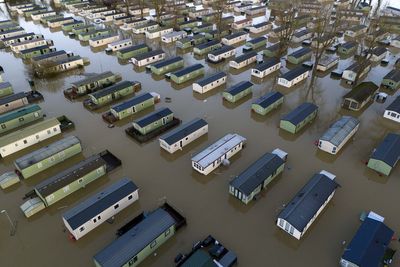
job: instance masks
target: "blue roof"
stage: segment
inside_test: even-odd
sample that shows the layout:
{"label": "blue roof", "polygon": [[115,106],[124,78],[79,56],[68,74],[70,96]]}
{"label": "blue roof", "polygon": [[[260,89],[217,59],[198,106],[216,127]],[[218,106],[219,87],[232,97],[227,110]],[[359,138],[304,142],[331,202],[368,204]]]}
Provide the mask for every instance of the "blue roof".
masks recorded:
{"label": "blue roof", "polygon": [[22,54],[26,54],[36,51],[48,48],[50,47],[47,45],[42,45],[44,46],[39,46],[27,49],[25,49],[19,52]]}
{"label": "blue roof", "polygon": [[176,223],[173,217],[166,211],[161,208],[159,208],[148,215],[147,217],[109,245],[103,249],[94,256],[94,260],[102,267],[119,267],[125,264],[164,232]]}
{"label": "blue roof", "polygon": [[149,93],[142,93],[121,103],[115,105],[110,108],[116,111],[116,112],[120,112],[127,109],[132,107],[145,101],[149,99],[153,98],[153,95]]}
{"label": "blue roof", "polygon": [[266,108],[277,101],[284,97],[284,96],[282,93],[278,92],[270,92],[268,93],[254,101],[253,104],[256,104],[262,107],[262,108]]}
{"label": "blue roof", "polygon": [[160,120],[160,119],[169,115],[173,114],[173,113],[169,108],[163,107],[165,108],[161,108],[139,119],[134,122],[135,123],[142,128],[156,121]]}
{"label": "blue roof", "polygon": [[272,153],[266,153],[244,171],[233,179],[229,184],[234,187],[243,193],[247,196],[249,195],[259,186],[284,163],[284,160],[277,155]]}
{"label": "blue roof", "polygon": [[155,50],[139,54],[140,55],[135,55],[133,58],[139,61],[155,56],[162,54],[164,54],[164,51],[160,49],[156,50]]}
{"label": "blue roof", "polygon": [[172,73],[172,75],[176,76],[177,77],[183,76],[192,72],[196,71],[200,69],[204,69],[204,66],[201,64],[195,64],[190,66]]}
{"label": "blue roof", "polygon": [[306,102],[302,104],[293,110],[289,113],[284,116],[283,116],[281,120],[289,121],[290,122],[294,125],[296,125],[303,121],[304,119],[316,110],[319,108],[314,104]]}
{"label": "blue roof", "polygon": [[303,56],[312,52],[312,50],[310,48],[306,47],[299,49],[288,55],[288,57],[291,56],[289,57],[299,58]]}
{"label": "blue roof", "polygon": [[400,95],[385,109],[389,111],[394,111],[398,113],[400,113]]}
{"label": "blue roof", "polygon": [[0,82],[0,90],[5,89],[13,86],[12,85],[12,84],[8,82]]}
{"label": "blue roof", "polygon": [[78,228],[88,221],[92,219],[102,212],[108,208],[112,206],[124,198],[136,191],[139,188],[128,178],[122,178],[122,179],[112,184],[100,192],[88,198],[74,207],[65,212],[62,217],[66,220],[72,229],[73,230]]}
{"label": "blue roof", "polygon": [[238,32],[228,35],[222,38],[224,38],[228,40],[236,38],[240,36],[242,36],[247,34],[249,34],[243,31],[239,31],[241,32]]}
{"label": "blue roof", "polygon": [[253,86],[253,83],[252,83],[248,81],[242,81],[227,89],[225,91],[233,96]]}
{"label": "blue roof", "polygon": [[201,128],[208,124],[205,120],[198,118],[196,118],[192,120],[171,131],[164,135],[160,137],[160,139],[165,141],[168,145],[172,145]]}
{"label": "blue roof", "polygon": [[283,78],[287,80],[287,81],[291,81],[292,80],[309,71],[308,69],[302,66],[299,66],[283,74],[280,78]]}
{"label": "blue roof", "polygon": [[269,24],[268,22],[263,22],[256,24],[252,25],[252,27],[259,28],[260,28]]}
{"label": "blue roof", "polygon": [[257,37],[248,41],[247,42],[247,43],[256,44],[260,42],[266,41],[267,39],[266,37],[260,36],[262,37]]}
{"label": "blue roof", "polygon": [[394,232],[382,222],[371,218],[367,217],[362,224],[355,235],[350,243],[345,250],[342,258],[358,266],[367,267],[374,267],[381,266],[382,260],[386,250],[393,236]]}
{"label": "blue roof", "polygon": [[60,51],[55,51],[47,54],[41,55],[37,55],[39,56],[33,57],[34,62],[35,61],[37,61],[49,58],[56,56],[59,56],[67,53],[63,50],[58,50]]}
{"label": "blue roof", "polygon": [[90,94],[91,95],[95,98],[97,99],[108,95],[112,93],[126,88],[135,85],[135,82],[127,81],[123,81],[105,88]]}
{"label": "blue roof", "polygon": [[400,136],[399,134],[389,133],[379,145],[375,151],[373,153],[371,157],[373,159],[380,160],[388,164],[389,166],[394,167],[399,160],[400,158]]}
{"label": "blue roof", "polygon": [[1,98],[0,99],[0,105],[8,104],[9,103],[26,97],[26,96],[24,92],[18,92],[20,93],[15,93],[11,95],[5,96]]}
{"label": "blue roof", "polygon": [[213,40],[206,43],[202,44],[201,44],[195,47],[196,48],[200,50],[207,48],[211,46],[213,46],[219,44],[219,42],[215,40]]}
{"label": "blue roof", "polygon": [[8,113],[2,114],[0,116],[0,124],[5,123],[11,120],[22,117],[28,114],[42,110],[41,109],[39,105],[33,104],[34,105],[30,105],[22,107],[12,111],[6,112]]}
{"label": "blue roof", "polygon": [[201,79],[196,82],[197,84],[203,87],[204,86],[210,83],[227,76],[226,73],[221,71],[222,72],[218,72],[209,76],[205,77]]}
{"label": "blue roof", "polygon": [[183,58],[179,56],[177,56],[175,57],[163,60],[157,63],[153,64],[152,63],[152,67],[157,68],[157,69],[159,68],[163,68],[161,67],[167,66],[171,64],[173,64],[180,61],[183,61]]}
{"label": "blue roof", "polygon": [[302,232],[307,225],[328,198],[336,189],[339,186],[334,179],[332,179],[323,174],[319,173],[313,176],[294,197],[291,201],[288,202],[284,210],[281,211],[278,217],[288,222],[299,231]]}
{"label": "blue roof", "polygon": [[267,59],[262,63],[255,66],[254,69],[261,71],[263,71],[267,69],[280,63],[280,60],[277,58],[272,57]]}
{"label": "blue roof", "polygon": [[253,57],[257,57],[257,52],[253,51],[249,51],[251,52],[248,52],[236,57],[233,59],[231,60],[237,63],[240,63],[248,59]]}

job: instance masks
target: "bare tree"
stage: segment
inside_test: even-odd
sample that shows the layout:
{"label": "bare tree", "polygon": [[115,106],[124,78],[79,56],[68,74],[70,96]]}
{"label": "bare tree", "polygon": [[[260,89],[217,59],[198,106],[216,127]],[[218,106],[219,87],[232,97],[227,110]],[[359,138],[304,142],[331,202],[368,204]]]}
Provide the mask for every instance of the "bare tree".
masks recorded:
{"label": "bare tree", "polygon": [[[216,30],[220,33],[227,29],[228,28],[223,19],[223,14],[227,7],[227,0],[216,0],[212,2],[212,8],[215,12],[215,20]],[[219,36],[219,40],[221,37],[221,33]]]}
{"label": "bare tree", "polygon": [[161,16],[164,11],[165,7],[167,1],[165,0],[151,0],[154,10],[155,8],[156,15],[156,19],[157,23],[160,23],[161,21]]}

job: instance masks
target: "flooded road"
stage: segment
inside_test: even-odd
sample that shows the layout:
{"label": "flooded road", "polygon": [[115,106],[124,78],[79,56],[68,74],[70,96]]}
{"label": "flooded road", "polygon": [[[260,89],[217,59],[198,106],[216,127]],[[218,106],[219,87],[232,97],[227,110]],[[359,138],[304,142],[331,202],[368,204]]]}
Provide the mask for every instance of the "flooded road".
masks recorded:
{"label": "flooded road", "polygon": [[[20,25],[28,31],[44,34],[46,39],[52,39],[58,50],[66,50],[90,59],[90,64],[83,69],[44,79],[32,77],[31,68],[8,51],[0,50],[0,65],[4,67],[3,79],[12,83],[16,92],[29,90],[28,80],[33,79],[46,100],[40,104],[48,117],[67,115],[75,124],[75,129],[62,135],[77,135],[82,142],[85,157],[107,149],[122,160],[122,167],[50,207],[29,219],[25,218],[19,207],[23,202],[22,197],[42,180],[72,165],[82,159],[82,154],[0,193],[0,209],[6,209],[12,218],[18,222],[16,236],[9,237],[9,225],[5,216],[0,216],[0,267],[38,266],[42,267],[93,266],[92,256],[115,239],[115,231],[141,212],[154,209],[166,200],[180,211],[189,223],[140,266],[173,266],[174,257],[180,252],[188,252],[194,242],[211,234],[238,255],[238,266],[325,266],[337,266],[344,248],[342,241],[349,242],[360,225],[359,216],[362,211],[372,210],[385,217],[388,226],[400,234],[400,165],[396,168],[388,178],[379,176],[364,165],[372,150],[388,132],[399,132],[399,126],[383,120],[382,115],[385,108],[392,102],[396,95],[391,95],[385,104],[373,103],[360,113],[350,113],[340,108],[341,98],[349,91],[328,75],[318,79],[315,91],[309,93],[304,83],[291,89],[275,88],[285,94],[285,102],[281,108],[269,115],[262,117],[250,112],[251,101],[274,89],[274,76],[269,76],[261,82],[256,80],[252,96],[232,106],[222,101],[222,87],[205,96],[192,93],[191,83],[178,87],[163,79],[156,80],[148,73],[134,71],[131,64],[121,65],[115,56],[93,51],[60,31],[52,32],[47,27],[19,18]],[[209,122],[209,133],[176,154],[170,155],[161,149],[157,140],[141,145],[129,138],[124,131],[134,119],[152,111],[148,110],[118,123],[115,128],[110,129],[101,117],[101,112],[91,112],[84,108],[81,101],[70,102],[62,93],[72,82],[83,78],[85,74],[107,71],[119,72],[125,80],[136,80],[142,82],[142,92],[158,92],[162,100],[156,107],[169,107],[184,123],[198,116]],[[140,200],[118,214],[113,224],[105,223],[77,242],[69,240],[61,218],[62,212],[123,177],[129,177],[139,186]],[[284,203],[288,202],[309,179],[312,175],[324,169],[336,174],[340,186],[335,197],[300,242],[275,227],[275,220]],[[228,182],[265,153],[278,147],[289,153],[287,167],[281,176],[272,183],[259,200],[245,206],[228,194]],[[199,175],[191,167],[190,157],[226,134],[235,132],[247,138],[246,147],[233,158],[229,167],[221,167],[208,176]],[[344,114],[350,114],[361,119],[361,125],[353,140],[347,144],[336,157],[317,151],[314,143],[334,121]],[[313,100],[319,107],[319,113],[316,121],[294,136],[281,131],[278,126],[280,117],[301,103]],[[211,66],[202,59],[197,61],[190,52],[183,55],[186,66],[200,62],[206,67],[206,75],[222,70],[228,73],[228,87],[243,80],[250,80],[250,68],[240,73],[230,71],[227,63]],[[393,51],[388,67],[375,66],[366,79],[380,84],[382,77],[392,69],[395,59],[400,56],[400,51]],[[56,138],[0,160],[0,173],[13,169],[13,161],[20,156],[57,140]],[[176,55],[174,45],[162,46],[168,56]],[[339,67],[347,67],[352,60],[340,60]],[[396,254],[393,266],[400,266],[400,256]],[[164,97],[171,97],[172,103],[165,103]],[[149,46],[156,47],[160,44],[152,42]]]}

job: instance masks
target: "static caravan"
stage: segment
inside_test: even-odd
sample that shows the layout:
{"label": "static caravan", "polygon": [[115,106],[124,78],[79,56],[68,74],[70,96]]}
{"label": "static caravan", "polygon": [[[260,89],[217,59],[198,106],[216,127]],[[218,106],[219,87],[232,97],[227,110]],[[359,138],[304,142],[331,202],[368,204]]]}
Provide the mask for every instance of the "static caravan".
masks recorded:
{"label": "static caravan", "polygon": [[20,54],[21,58],[26,59],[30,59],[37,56],[47,54],[56,51],[56,48],[54,47],[50,47],[47,45],[43,45],[45,46],[40,46],[28,49],[22,50],[21,49]]}
{"label": "static caravan", "polygon": [[124,24],[120,26],[120,29],[124,31],[132,31],[133,28],[137,26],[142,26],[147,24],[148,20],[140,18],[138,19],[133,19],[125,22]]}
{"label": "static caravan", "polygon": [[24,41],[36,39],[42,39],[45,37],[41,34],[35,34],[32,32],[30,33],[26,33],[12,37],[2,39],[0,42],[1,43],[3,43],[5,47],[9,47],[11,44],[24,42]]}
{"label": "static caravan", "polygon": [[73,17],[66,17],[64,18],[59,18],[48,20],[47,23],[48,27],[53,28],[58,28],[67,23],[70,23],[75,21]]}
{"label": "static caravan", "polygon": [[45,45],[49,45],[49,46],[53,45],[53,42],[51,40],[39,39],[32,39],[34,40],[23,41],[25,42],[11,44],[10,47],[13,52],[17,54],[19,53],[23,50],[32,48]]}
{"label": "static caravan", "polygon": [[326,131],[318,141],[318,148],[321,150],[334,155],[338,153],[343,146],[352,138],[359,128],[360,122],[359,120],[353,117],[349,116],[342,116],[339,120],[332,124],[328,130]]}
{"label": "static caravan", "polygon": [[6,31],[4,31],[0,33],[0,39],[3,40],[7,38],[13,37],[16,36],[23,34],[25,34],[25,32],[24,28],[20,27],[18,28]]}
{"label": "static caravan", "polygon": [[79,68],[84,66],[85,62],[83,58],[79,56],[68,56],[68,57],[61,59],[53,60],[49,61],[46,63],[42,63],[38,64],[39,68],[36,71],[37,74],[40,75],[54,74],[63,72],[74,69]]}
{"label": "static caravan", "polygon": [[248,51],[258,49],[258,48],[265,47],[267,42],[267,38],[262,36],[250,40],[245,43],[245,47],[243,49],[244,51]]}
{"label": "static caravan", "polygon": [[102,21],[106,22],[110,22],[116,20],[114,19],[120,18],[126,16],[126,13],[122,12],[117,12],[113,13],[105,14],[102,16]]}
{"label": "static caravan", "polygon": [[120,160],[108,151],[104,151],[100,153],[89,157],[45,180],[35,186],[33,192],[36,196],[30,199],[20,206],[21,209],[27,218],[50,206],[82,188],[85,188],[87,185],[105,175],[110,171],[121,164]]}
{"label": "static caravan", "polygon": [[189,12],[188,16],[193,19],[200,18],[203,16],[210,14],[212,11],[212,9],[211,9],[199,8],[201,9],[197,9],[189,11]]}
{"label": "static caravan", "polygon": [[369,55],[368,53],[369,60],[371,60],[373,62],[379,62],[385,58],[388,52],[386,48],[387,47],[379,46],[373,49]]}
{"label": "static caravan", "polygon": [[282,26],[274,28],[273,28],[271,32],[268,35],[269,37],[274,38],[278,38],[284,35],[285,31],[289,30],[288,29]]}
{"label": "static caravan", "polygon": [[23,92],[19,92],[21,93],[17,93],[6,96],[3,96],[0,100],[0,114],[6,113],[12,110],[28,105],[28,101],[25,93]]}
{"label": "static caravan", "polygon": [[85,24],[84,23],[84,22],[79,20],[75,20],[72,22],[66,23],[61,26],[62,30],[62,31],[66,32],[70,32],[72,29],[77,28]]}
{"label": "static caravan", "polygon": [[38,6],[34,8],[29,10],[25,11],[23,15],[24,15],[25,18],[31,18],[32,13],[33,14],[37,14],[41,12],[47,12],[47,8],[46,7],[42,7]]}
{"label": "static caravan", "polygon": [[113,117],[114,120],[120,120],[137,113],[141,111],[150,107],[152,107],[155,105],[155,101],[158,96],[154,93],[143,93],[138,95],[119,104],[114,105],[110,108],[110,112]]}
{"label": "static caravan", "polygon": [[373,170],[379,173],[384,175],[389,176],[391,172],[399,161],[400,159],[400,135],[393,133],[389,133],[379,145],[373,152],[368,162],[367,166]]}
{"label": "static caravan", "polygon": [[214,25],[209,23],[202,23],[202,25],[197,26],[193,29],[193,33],[196,34],[202,33],[209,32],[213,30],[214,30]]}
{"label": "static caravan", "polygon": [[257,160],[241,173],[237,176],[232,179],[229,183],[229,193],[233,196],[241,201],[242,203],[247,204],[257,196],[265,188],[281,173],[284,171],[285,164],[287,156],[287,153],[279,149],[275,149],[272,153],[266,153]]}
{"label": "static caravan", "polygon": [[60,122],[55,118],[45,120],[24,128],[20,130],[10,133],[0,138],[0,154],[3,158],[40,142],[52,137],[61,133]]}
{"label": "static caravan", "polygon": [[[137,17],[135,17],[131,15],[126,15],[124,14],[123,16],[119,16],[113,19],[113,24],[117,26],[121,26],[125,24],[126,23],[130,22],[137,19],[135,18]],[[121,27],[120,28],[121,30]]]}
{"label": "static caravan", "polygon": [[166,34],[161,37],[161,41],[165,43],[171,43],[181,39],[187,36],[187,33],[184,31],[179,31],[177,32],[173,32]]}
{"label": "static caravan", "polygon": [[93,195],[67,211],[61,216],[66,227],[75,240],[80,239],[94,229],[102,224],[139,199],[138,188],[130,178],[124,178],[112,184],[100,192]]}
{"label": "static caravan", "polygon": [[357,25],[345,31],[344,36],[351,37],[351,38],[355,38],[361,35],[366,33],[368,29],[368,27],[364,25]]}
{"label": "static caravan", "polygon": [[390,46],[392,46],[396,48],[400,48],[400,35],[398,35],[398,36],[391,40],[390,42]]}
{"label": "static caravan", "polygon": [[387,252],[391,250],[389,246],[393,241],[394,231],[387,226],[384,222],[384,218],[373,212],[369,212],[367,217],[363,221],[357,232],[347,247],[345,248],[340,260],[340,267],[353,267],[364,266],[368,264],[372,266],[380,266],[387,259],[390,263],[392,260]]}
{"label": "static caravan", "polygon": [[292,53],[287,56],[287,61],[293,64],[299,64],[307,60],[311,59],[312,54],[312,50],[310,48],[306,47],[304,47]]}
{"label": "static caravan", "polygon": [[194,47],[193,51],[195,55],[203,55],[208,53],[214,50],[218,49],[222,47],[222,44],[220,43],[216,40],[213,40],[206,43],[198,45],[195,47]]}
{"label": "static caravan", "polygon": [[117,81],[121,79],[121,76],[110,71],[107,71],[102,73],[93,75],[78,81],[71,83],[71,88],[64,90],[64,95],[70,98],[74,98],[85,95],[116,83]]}
{"label": "static caravan", "polygon": [[304,41],[313,37],[313,33],[306,29],[305,29],[298,31],[293,34],[291,41],[295,43],[300,43]]}
{"label": "static caravan", "polygon": [[99,30],[94,30],[86,31],[79,33],[78,36],[79,41],[83,41],[84,42],[88,41],[93,38],[100,36],[106,35],[111,33],[110,30],[106,29],[97,29]]}
{"label": "static caravan", "polygon": [[229,66],[233,68],[238,69],[245,67],[257,61],[257,52],[253,51],[249,51],[251,52],[248,52],[236,57],[229,62]]}
{"label": "static caravan", "polygon": [[119,34],[117,33],[111,34],[113,33],[109,33],[109,34],[97,36],[90,39],[89,41],[89,45],[94,48],[103,46],[116,42],[120,40]]}
{"label": "static caravan", "polygon": [[249,35],[247,32],[237,32],[226,36],[221,39],[221,42],[226,45],[231,45],[236,44],[243,41],[246,41]]}
{"label": "static caravan", "polygon": [[184,30],[186,28],[191,28],[191,29],[197,26],[198,26],[199,22],[196,20],[187,20],[189,21],[184,21],[180,23],[178,23],[178,29],[180,30]]}
{"label": "static caravan", "polygon": [[47,10],[49,11],[38,12],[40,13],[31,14],[31,19],[34,21],[40,21],[42,18],[56,15],[56,11],[51,11]]}
{"label": "static caravan", "polygon": [[270,31],[268,30],[272,29],[272,24],[269,22],[262,22],[250,26],[249,28],[249,32],[255,34],[262,33],[260,32]]}
{"label": "static caravan", "polygon": [[110,10],[108,9],[106,10],[102,10],[90,12],[90,13],[86,15],[86,18],[91,20],[100,19],[103,21],[104,16],[110,14],[114,14],[118,11],[114,10]]}
{"label": "static caravan", "polygon": [[160,137],[159,141],[160,143],[160,147],[172,154],[178,150],[182,150],[184,146],[185,146],[199,138],[204,135],[208,132],[208,124],[204,119],[197,118],[188,122]]}
{"label": "static caravan", "polygon": [[400,96],[398,96],[385,110],[384,114],[384,118],[400,123]]}
{"label": "static caravan", "polygon": [[234,6],[233,10],[235,11],[233,12],[240,13],[245,12],[247,10],[252,8],[252,4],[242,4]]}
{"label": "static caravan", "polygon": [[[84,33],[91,32],[95,30],[95,25],[89,24],[90,25],[85,25],[77,27],[72,29],[72,31],[71,31],[73,35],[78,35],[78,38],[80,41],[79,36],[79,35]],[[87,41],[89,38],[88,36],[88,38]]]}
{"label": "static caravan", "polygon": [[237,134],[228,134],[223,137],[196,155],[191,159],[192,163],[192,167],[198,172],[204,175],[207,175],[217,168],[222,164],[226,165],[229,164],[229,159],[243,149],[243,147],[247,139]]}
{"label": "static caravan", "polygon": [[236,30],[240,30],[246,28],[246,27],[250,27],[252,24],[252,19],[241,19],[243,20],[236,21],[231,24],[232,29]]}
{"label": "static caravan", "polygon": [[40,19],[40,23],[46,25],[48,24],[48,21],[58,19],[63,19],[64,17],[64,15],[62,14],[57,14],[53,16],[50,16],[44,17]]}
{"label": "static caravan", "polygon": [[148,30],[145,32],[146,38],[151,39],[160,38],[169,33],[171,33],[173,32],[173,28],[165,27],[167,28],[161,28],[160,26],[160,28],[149,30]]}
{"label": "static caravan", "polygon": [[131,221],[127,229],[122,232],[119,238],[94,255],[93,259],[95,266],[100,267],[123,266],[128,266],[135,267],[137,266],[150,255],[156,254],[156,250],[170,239],[182,225],[186,224],[186,220],[181,214],[166,203],[163,207],[157,209],[151,212],[142,213]]}
{"label": "static caravan", "polygon": [[14,22],[12,22],[12,23],[0,25],[0,33],[5,32],[16,29],[19,29],[20,27],[20,25]]}
{"label": "static caravan", "polygon": [[117,55],[118,58],[123,60],[127,60],[137,55],[145,53],[150,51],[150,48],[145,44],[140,44],[138,45],[134,45],[118,50],[116,55]]}
{"label": "static caravan", "polygon": [[263,63],[256,65],[256,67],[251,70],[251,75],[256,77],[259,78],[263,78],[272,73],[280,69],[281,67],[281,61],[277,58],[268,58],[270,59],[266,59]]}
{"label": "static caravan", "polygon": [[276,43],[276,44],[271,45],[267,47],[267,48],[263,50],[263,55],[267,57],[276,57],[280,56],[278,54],[281,48],[281,44],[280,43]]}
{"label": "static caravan", "polygon": [[151,10],[147,7],[143,7],[145,8],[140,9],[142,8],[130,8],[128,13],[131,15],[136,16],[141,16],[141,14],[148,14],[150,11]]}
{"label": "static caravan", "polygon": [[[194,36],[188,36],[179,40],[177,40],[175,44],[176,48],[185,49],[192,47],[194,45],[193,40],[194,40]],[[205,41],[205,37],[203,37],[204,42]],[[199,35],[194,35],[197,36],[201,36]],[[202,43],[201,41],[200,43]]]}
{"label": "static caravan", "polygon": [[278,84],[285,87],[289,88],[295,85],[308,78],[309,70],[303,67],[303,66],[299,66],[281,75],[278,80]]}
{"label": "static caravan", "polygon": [[254,101],[251,106],[252,111],[264,116],[273,110],[278,108],[284,101],[284,96],[282,93],[278,92],[270,92]]}
{"label": "static caravan", "polygon": [[360,73],[359,78],[361,78],[365,76],[370,71],[371,67],[371,63],[369,62],[363,64],[363,66],[359,63],[358,62],[354,62],[353,64],[348,67],[343,71],[342,78],[343,79],[348,83],[352,84],[354,83],[357,76],[357,73]]}
{"label": "static caravan", "polygon": [[173,82],[177,84],[180,84],[196,78],[202,75],[204,75],[204,66],[201,64],[195,64],[180,70],[176,71],[172,73],[171,73],[170,77]]}
{"label": "static caravan", "polygon": [[235,55],[236,51],[235,47],[227,45],[222,46],[222,47],[212,51],[208,53],[207,58],[210,62],[215,63],[221,62],[222,61]]}
{"label": "static caravan", "polygon": [[217,40],[226,36],[230,34],[230,30],[228,29],[226,29],[221,31],[217,30],[214,30],[204,33],[204,37],[205,36],[207,40]]}
{"label": "static caravan", "polygon": [[372,82],[362,82],[354,88],[348,93],[343,97],[342,106],[342,107],[350,110],[357,111],[361,110],[368,102],[372,101],[374,96],[378,92],[379,88],[377,85]]}
{"label": "static caravan", "polygon": [[282,117],[280,121],[280,128],[294,134],[298,133],[300,130],[310,123],[313,122],[317,115],[318,107],[314,104],[306,102],[300,105],[296,108],[287,114]]}
{"label": "static caravan", "polygon": [[142,24],[135,26],[132,28],[132,32],[135,34],[144,34],[148,31],[155,30],[160,27],[158,23],[154,21],[149,21],[145,24]]}
{"label": "static caravan", "polygon": [[222,72],[218,72],[209,76],[199,80],[193,83],[193,91],[197,92],[201,94],[205,93],[217,87],[226,83],[227,77],[226,73]]}
{"label": "static caravan", "polygon": [[324,54],[319,61],[319,62],[316,68],[318,72],[319,71],[324,72],[330,69],[334,66],[338,64],[339,60],[339,57],[337,56]]}
{"label": "static caravan", "polygon": [[277,226],[292,236],[299,240],[301,239],[312,224],[328,204],[333,197],[337,189],[340,185],[336,182],[336,176],[333,174],[323,170],[319,173],[314,175],[295,196],[289,203],[292,203],[286,206],[279,214],[276,222]]}
{"label": "static caravan", "polygon": [[400,70],[398,69],[394,69],[384,76],[381,84],[384,88],[389,89],[393,91],[396,91],[400,86]]}
{"label": "static caravan", "polygon": [[166,73],[170,72],[179,68],[182,68],[184,65],[184,61],[182,57],[178,56],[172,58],[166,59],[151,65],[150,68],[152,73],[156,75],[162,75]]}
{"label": "static caravan", "polygon": [[250,16],[259,15],[265,15],[267,6],[256,6],[258,7],[253,7],[244,11],[246,15]]}
{"label": "static caravan", "polygon": [[140,89],[141,85],[139,82],[123,81],[105,88],[89,94],[88,93],[89,99],[85,100],[84,103],[85,106],[94,109],[103,106],[128,95],[132,94],[139,89]]}
{"label": "static caravan", "polygon": [[159,128],[167,124],[172,121],[173,121],[174,117],[174,115],[172,111],[168,108],[163,108],[157,109],[157,110],[133,122],[133,126],[140,134],[145,135],[146,135]]}
{"label": "static caravan", "polygon": [[142,53],[131,58],[130,61],[133,65],[140,67],[146,66],[147,65],[164,59],[166,54],[165,53],[163,50],[159,49],[160,50],[155,50],[144,53]]}
{"label": "static caravan", "polygon": [[19,158],[14,161],[14,165],[19,175],[26,179],[31,177],[74,156],[78,154],[82,151],[81,142],[77,137],[73,136],[69,136],[49,145],[27,154]]}
{"label": "static caravan", "polygon": [[133,43],[132,40],[133,39],[123,39],[125,40],[121,40],[114,42],[110,43],[106,49],[106,52],[115,52],[128,47],[131,47]]}
{"label": "static caravan", "polygon": [[0,80],[0,98],[11,95],[14,93],[13,88],[11,84],[12,83],[6,82],[1,82],[1,78]]}
{"label": "static caravan", "polygon": [[43,118],[43,112],[39,105],[34,104],[32,105],[28,105],[8,112],[0,115],[0,135],[10,131]]}
{"label": "static caravan", "polygon": [[232,103],[234,103],[238,101],[248,95],[252,93],[253,83],[252,83],[248,81],[242,81],[227,89],[223,92],[223,99],[224,99]]}

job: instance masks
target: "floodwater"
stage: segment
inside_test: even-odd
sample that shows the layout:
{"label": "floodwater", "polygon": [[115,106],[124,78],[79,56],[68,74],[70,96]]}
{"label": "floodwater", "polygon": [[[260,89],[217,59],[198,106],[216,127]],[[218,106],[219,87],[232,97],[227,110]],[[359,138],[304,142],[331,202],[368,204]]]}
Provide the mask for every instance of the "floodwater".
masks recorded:
{"label": "floodwater", "polygon": [[[193,243],[211,234],[238,255],[238,266],[337,266],[344,248],[343,241],[349,242],[360,225],[359,216],[362,211],[372,210],[386,217],[386,223],[399,234],[400,216],[398,204],[400,200],[400,165],[387,177],[380,177],[364,165],[374,147],[390,132],[399,132],[399,127],[382,119],[384,108],[393,101],[395,95],[391,95],[385,104],[373,103],[361,112],[355,114],[340,109],[341,97],[348,91],[340,82],[326,75],[318,79],[315,91],[309,93],[304,84],[290,89],[275,88],[286,94],[283,107],[264,117],[253,114],[250,110],[252,100],[272,90],[274,85],[274,75],[255,83],[253,95],[235,105],[229,105],[222,101],[222,87],[205,96],[200,96],[192,92],[191,83],[178,87],[163,79],[155,79],[146,72],[135,72],[130,64],[121,65],[114,56],[94,51],[59,31],[51,32],[47,27],[19,18],[19,22],[26,30],[44,34],[46,38],[53,40],[58,50],[64,49],[89,58],[91,63],[82,70],[74,71],[46,79],[34,78],[38,90],[44,95],[45,101],[40,104],[49,118],[66,114],[76,125],[75,129],[62,135],[76,135],[82,140],[85,157],[107,149],[122,160],[122,167],[29,219],[25,218],[19,207],[23,202],[22,197],[42,180],[72,165],[82,159],[82,155],[67,161],[8,190],[0,192],[0,208],[7,210],[13,220],[17,222],[16,236],[9,236],[9,225],[5,216],[0,214],[0,267],[36,266],[45,267],[58,266],[93,267],[92,256],[115,239],[115,231],[141,212],[151,210],[167,201],[179,210],[187,219],[188,224],[144,262],[141,266],[173,266],[174,257],[180,252],[189,252]],[[61,93],[72,82],[82,78],[85,74],[98,73],[107,70],[120,73],[125,80],[139,80],[142,84],[142,92],[154,91],[162,95],[162,101],[156,107],[168,107],[184,122],[196,117],[205,118],[209,124],[209,133],[178,153],[171,156],[160,148],[157,140],[141,145],[129,138],[124,131],[134,118],[147,114],[151,109],[119,123],[111,130],[102,119],[100,112],[91,112],[85,109],[80,101],[70,102]],[[117,215],[113,224],[105,223],[77,242],[70,241],[60,216],[64,211],[123,177],[129,177],[140,187],[140,200]],[[300,242],[275,227],[275,219],[283,204],[288,202],[312,175],[324,169],[337,175],[337,180],[341,186],[333,200]],[[260,199],[246,206],[228,194],[228,182],[261,156],[278,147],[290,153],[285,172],[263,192]],[[233,158],[229,167],[221,167],[208,176],[199,175],[191,167],[190,157],[224,135],[235,131],[247,138],[247,146]],[[344,114],[354,115],[361,120],[361,127],[355,136],[336,157],[317,151],[314,143],[334,121]],[[318,119],[295,137],[278,129],[280,117],[304,101],[314,101],[319,107]],[[8,51],[0,50],[0,64],[6,69],[2,79],[12,82],[16,92],[29,90],[28,80],[33,78],[30,67]],[[228,87],[242,80],[250,80],[250,69],[240,72],[229,71],[227,63],[211,66],[203,60],[196,60],[190,52],[183,55],[186,66],[199,62],[205,65],[207,75],[222,70],[229,72]],[[392,67],[397,54],[390,54],[391,62],[387,67],[375,66],[366,79],[373,80],[379,84],[382,78]],[[18,157],[40,147],[36,146],[0,161],[0,173],[14,169],[12,163]],[[169,56],[176,53],[173,45],[163,47]],[[350,65],[350,60],[341,60],[339,68]],[[392,266],[400,266],[399,254]],[[165,103],[164,97],[171,97],[172,103]],[[55,138],[45,142],[41,146],[54,142]],[[398,243],[393,243],[393,247],[399,249]]]}

